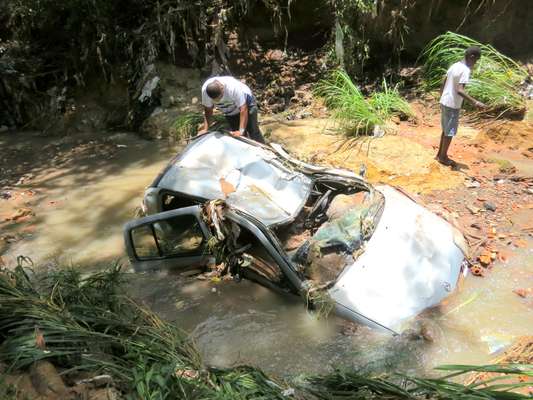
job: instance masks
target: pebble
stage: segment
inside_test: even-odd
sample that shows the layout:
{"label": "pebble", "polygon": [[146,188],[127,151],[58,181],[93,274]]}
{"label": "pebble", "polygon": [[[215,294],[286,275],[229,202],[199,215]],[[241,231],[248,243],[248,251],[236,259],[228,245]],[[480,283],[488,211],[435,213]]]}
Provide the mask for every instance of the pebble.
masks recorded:
{"label": "pebble", "polygon": [[496,205],[495,205],[492,203],[487,201],[483,204],[485,209],[491,211],[496,211]]}
{"label": "pebble", "polygon": [[473,181],[469,181],[465,182],[465,186],[468,188],[476,188],[480,187],[480,183],[478,181],[472,180]]}

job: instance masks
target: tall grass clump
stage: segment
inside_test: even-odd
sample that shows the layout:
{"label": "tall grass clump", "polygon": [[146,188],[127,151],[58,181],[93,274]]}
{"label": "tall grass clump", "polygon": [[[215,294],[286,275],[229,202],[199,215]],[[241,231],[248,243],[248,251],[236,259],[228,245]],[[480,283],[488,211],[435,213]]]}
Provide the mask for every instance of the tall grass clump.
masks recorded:
{"label": "tall grass clump", "polygon": [[448,68],[454,63],[464,58],[464,50],[470,46],[480,46],[482,55],[472,72],[471,78],[467,88],[470,95],[486,104],[491,110],[501,112],[510,111],[519,112],[525,109],[525,99],[519,92],[519,86],[528,76],[527,71],[513,60],[497,51],[494,47],[480,43],[468,37],[451,32],[447,32],[431,41],[421,53],[420,58],[424,65],[424,86],[426,90],[435,90],[440,88]]}
{"label": "tall grass clump", "polygon": [[315,90],[315,94],[324,99],[325,104],[332,112],[334,118],[348,135],[353,136],[371,133],[377,126],[386,129],[387,124],[394,115],[411,116],[412,112],[408,103],[400,96],[396,87],[390,87],[383,80],[382,91],[376,92],[366,99],[360,89],[351,79],[345,71],[340,69],[332,72],[330,77],[319,82]]}
{"label": "tall grass clump", "polygon": [[161,320],[153,313],[139,306],[125,296],[121,289],[122,275],[118,267],[83,278],[80,273],[72,269],[56,272],[39,279],[31,279],[23,268],[19,266],[13,271],[0,271],[0,360],[7,362],[11,369],[25,369],[37,361],[47,359],[62,369],[66,374],[78,372],[106,373],[112,375],[119,388],[138,394],[140,398],[150,398],[146,393],[170,389],[188,392],[194,389],[187,379],[177,376],[178,371],[200,370],[199,356],[185,334],[178,328]]}
{"label": "tall grass clump", "polygon": [[[187,139],[196,136],[198,129],[199,125],[203,122],[203,115],[196,113],[191,112],[189,113],[185,113],[178,117],[174,122],[173,127],[174,131],[175,139]],[[213,118],[213,123],[210,127],[211,130],[221,129],[225,123],[225,119],[223,115],[219,114],[214,114],[212,120]]]}

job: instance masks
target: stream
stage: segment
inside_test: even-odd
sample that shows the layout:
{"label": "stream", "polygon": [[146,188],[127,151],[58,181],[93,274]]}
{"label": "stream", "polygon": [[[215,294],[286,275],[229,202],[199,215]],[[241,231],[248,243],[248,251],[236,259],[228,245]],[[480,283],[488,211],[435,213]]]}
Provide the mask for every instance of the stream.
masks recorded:
{"label": "stream", "polygon": [[[460,288],[437,309],[421,318],[432,339],[428,341],[397,337],[343,321],[333,316],[326,319],[318,319],[306,310],[302,302],[293,298],[285,298],[251,282],[210,282],[163,273],[130,275],[129,282],[130,293],[165,318],[174,322],[192,335],[206,363],[222,367],[246,364],[262,368],[268,373],[284,376],[306,373],[321,373],[348,366],[368,371],[399,371],[409,373],[427,372],[439,364],[475,364],[488,363],[515,338],[533,333],[533,300],[519,297],[512,290],[533,287],[533,243],[530,238],[526,247],[515,249],[506,263],[497,262],[484,279],[467,275]],[[165,143],[146,141],[131,134],[114,134],[102,142],[102,153],[89,150],[73,161],[55,165],[52,156],[30,165],[31,179],[12,186],[12,198],[0,201],[2,220],[18,207],[31,207],[34,214],[26,223],[3,225],[2,234],[13,235],[22,231],[22,236],[8,246],[2,255],[4,262],[13,265],[18,255],[29,256],[36,265],[46,265],[50,260],[81,268],[96,267],[118,261],[126,265],[122,235],[122,225],[134,217],[136,208],[140,203],[143,191],[177,149]],[[4,149],[20,147],[22,154],[40,151],[50,145],[60,149],[78,149],[81,145],[72,138],[49,138],[29,135],[24,139],[1,134],[0,147]]]}

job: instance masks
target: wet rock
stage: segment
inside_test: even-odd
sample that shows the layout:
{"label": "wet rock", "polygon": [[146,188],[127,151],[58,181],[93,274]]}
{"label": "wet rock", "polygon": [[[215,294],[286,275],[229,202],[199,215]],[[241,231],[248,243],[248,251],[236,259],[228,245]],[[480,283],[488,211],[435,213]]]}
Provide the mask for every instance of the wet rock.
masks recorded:
{"label": "wet rock", "polygon": [[148,139],[157,140],[165,138],[174,137],[175,131],[175,127],[174,129],[175,122],[180,115],[179,111],[172,109],[158,109],[147,118],[144,120],[139,129],[139,133],[144,137]]}
{"label": "wet rock", "polygon": [[42,398],[39,393],[35,390],[30,377],[28,374],[16,375],[6,375],[2,374],[1,376],[5,384],[15,386],[18,395],[16,399],[40,399]]}
{"label": "wet rock", "polygon": [[495,204],[491,202],[486,201],[483,205],[486,210],[494,212],[496,209],[497,208]]}
{"label": "wet rock", "polygon": [[153,77],[145,83],[138,98],[138,101],[143,102],[143,103],[147,101],[152,98],[153,94],[159,86],[160,78],[159,76],[154,76],[156,77]]}
{"label": "wet rock", "polygon": [[35,389],[42,395],[47,395],[51,393],[58,395],[66,395],[67,389],[61,377],[58,373],[54,365],[47,361],[38,361],[31,366],[30,373],[31,381]]}

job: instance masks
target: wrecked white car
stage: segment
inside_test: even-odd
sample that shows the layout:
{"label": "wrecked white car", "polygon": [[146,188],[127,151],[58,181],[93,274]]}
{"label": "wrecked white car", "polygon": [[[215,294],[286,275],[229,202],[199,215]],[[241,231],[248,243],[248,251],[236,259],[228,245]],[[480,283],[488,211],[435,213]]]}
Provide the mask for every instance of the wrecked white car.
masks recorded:
{"label": "wrecked white car", "polygon": [[309,165],[292,158],[278,145],[262,145],[244,138],[236,138],[223,133],[214,132],[198,137],[167,165],[145,192],[142,207],[148,216],[129,222],[123,229],[127,252],[135,271],[139,272],[160,269],[217,271],[226,276],[251,279],[274,290],[299,295],[311,306],[328,307],[340,316],[394,332],[400,331],[405,322],[425,309],[436,305],[454,290],[465,264],[466,249],[463,236],[445,220],[432,213],[399,191],[389,186],[372,186],[359,176],[349,171]]}

